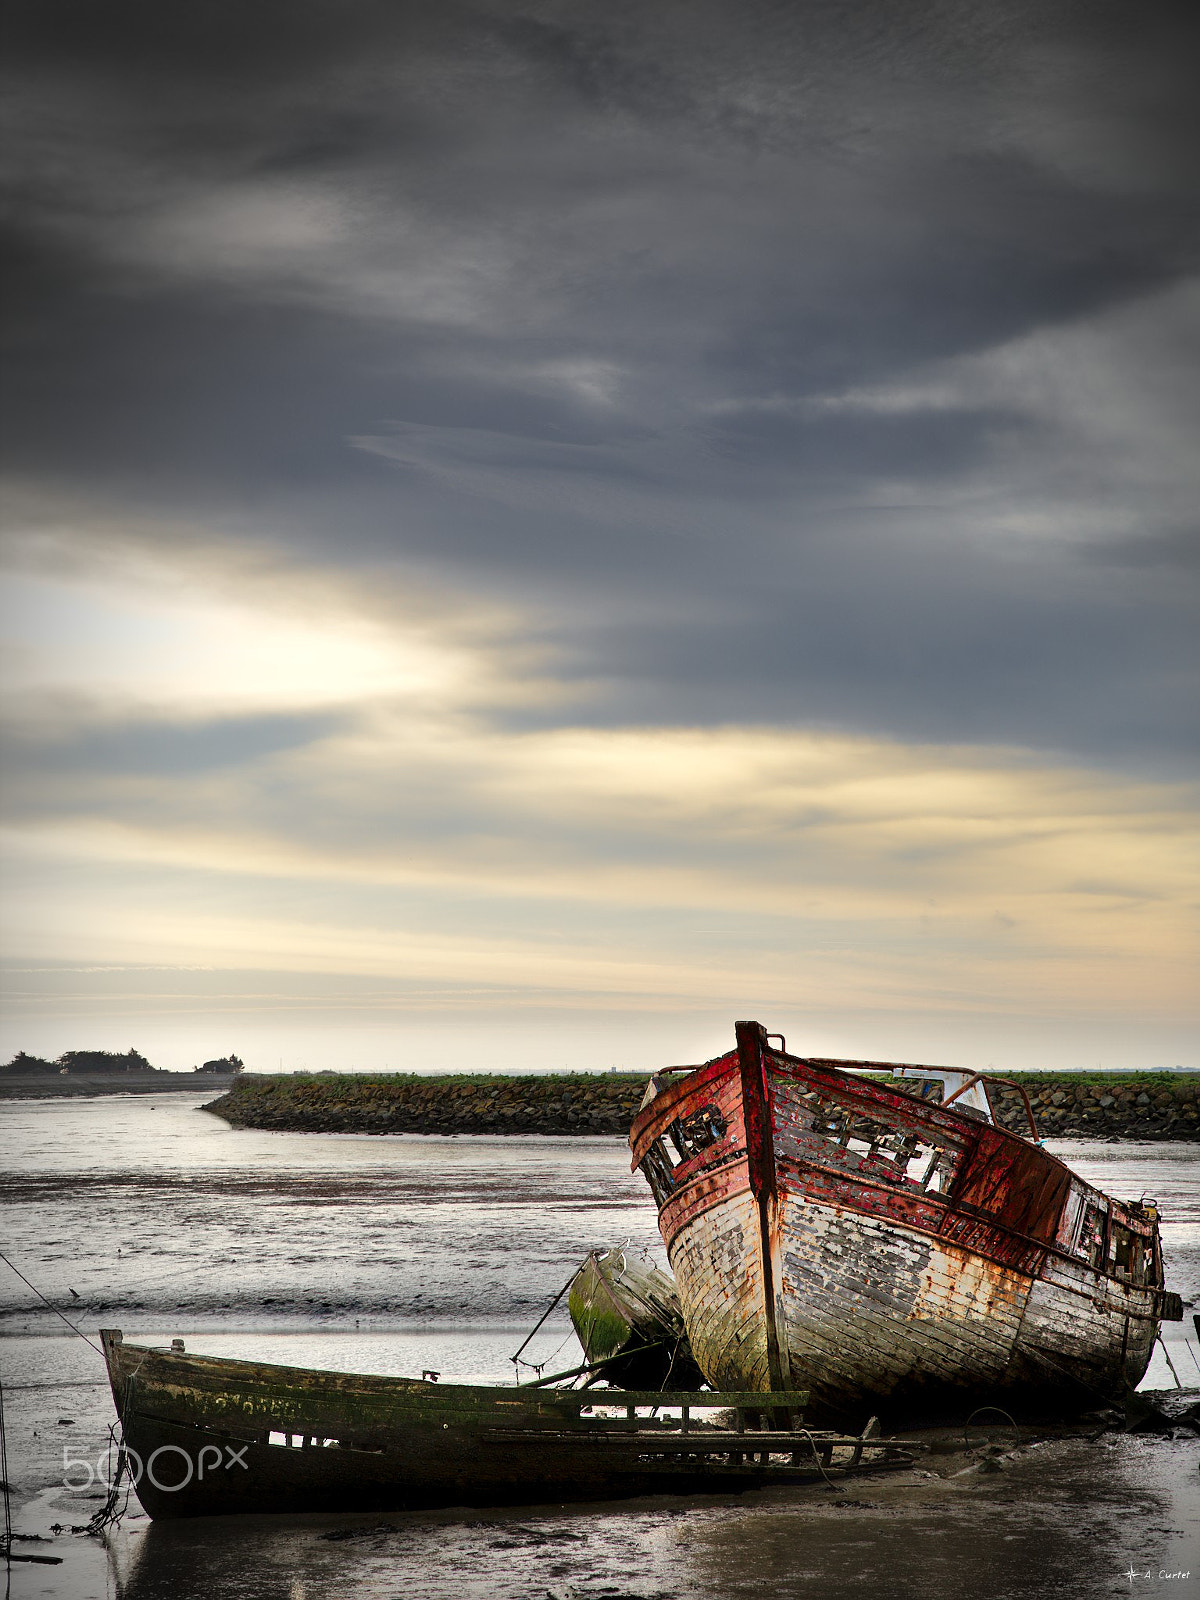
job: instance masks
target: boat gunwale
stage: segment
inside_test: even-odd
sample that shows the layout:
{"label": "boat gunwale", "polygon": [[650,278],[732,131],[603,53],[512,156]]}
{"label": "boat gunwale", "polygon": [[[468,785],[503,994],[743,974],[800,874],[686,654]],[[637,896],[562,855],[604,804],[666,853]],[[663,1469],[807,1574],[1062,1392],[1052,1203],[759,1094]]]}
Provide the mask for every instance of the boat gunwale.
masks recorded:
{"label": "boat gunwale", "polygon": [[[1082,1182],[1066,1163],[1037,1140],[988,1120],[918,1099],[873,1078],[855,1075],[827,1065],[765,1048],[766,1068],[795,1067],[816,1074],[852,1099],[878,1102],[881,1096],[886,1109],[915,1117],[916,1122],[943,1129],[969,1143],[983,1126],[1006,1139],[1017,1141],[1021,1146],[1039,1151],[1043,1159],[1069,1173],[1073,1180]],[[673,1109],[701,1087],[733,1073],[739,1065],[736,1050],[703,1065],[691,1074],[668,1085],[637,1113],[630,1126],[629,1141],[633,1158],[630,1170],[637,1171],[650,1145],[666,1131],[664,1127],[649,1131],[656,1118]],[[993,1075],[980,1074],[982,1081]]]}
{"label": "boat gunwale", "polygon": [[[293,1389],[300,1393],[321,1394],[332,1390],[344,1392],[357,1382],[387,1386],[363,1392],[438,1401],[459,1401],[465,1396],[480,1402],[541,1408],[544,1402],[558,1410],[589,1409],[599,1406],[634,1407],[666,1406],[696,1409],[775,1406],[785,1405],[801,1410],[807,1402],[807,1391],[681,1391],[667,1390],[561,1389],[523,1385],[451,1384],[373,1374],[358,1374],[244,1361],[237,1358],[205,1356],[134,1344],[111,1337],[118,1329],[101,1331],[113,1378],[144,1389],[196,1376],[222,1377],[223,1373],[164,1372],[154,1370],[161,1363],[171,1368],[221,1368],[228,1375],[265,1373],[272,1377],[251,1377],[245,1385]],[[333,1385],[303,1381],[279,1383],[278,1374],[287,1374],[302,1380],[331,1378],[350,1382]],[[143,1357],[135,1364],[120,1361],[123,1354]],[[157,1358],[154,1366],[143,1376],[147,1356]],[[192,1384],[207,1389],[207,1384]]]}
{"label": "boat gunwale", "polygon": [[[763,1046],[766,1069],[798,1067],[817,1075],[848,1102],[897,1112],[919,1124],[943,1130],[969,1151],[983,1129],[1026,1150],[1037,1151],[1040,1161],[1067,1174],[1071,1183],[1104,1200],[1108,1215],[1144,1238],[1154,1239],[1158,1223],[1138,1215],[1134,1206],[1083,1180],[1065,1161],[1034,1139],[998,1124],[917,1099],[880,1081]],[[675,1167],[679,1187],[658,1208],[668,1253],[676,1235],[688,1222],[750,1186],[748,1177],[725,1184],[719,1180],[734,1160],[747,1158],[744,1144],[728,1152],[722,1162],[705,1165],[703,1159],[718,1147],[713,1146]],[[947,1216],[973,1218],[1042,1253],[1042,1264],[1032,1271],[997,1262],[1032,1279],[1043,1276],[1047,1256],[1075,1267],[1082,1265],[1079,1257],[1054,1238],[1038,1238],[1001,1221],[985,1209],[955,1197],[961,1174],[947,1193],[925,1197],[940,1210],[937,1228],[908,1217],[891,1222],[987,1260],[998,1258],[976,1244],[964,1245],[944,1235]],[[636,1172],[654,1140],[663,1138],[678,1109],[703,1088],[738,1070],[736,1049],[666,1086],[634,1119],[629,1137]],[[801,1162],[777,1151],[774,1160],[782,1178],[801,1173],[805,1166],[846,1183],[868,1187],[883,1194],[909,1196],[911,1192],[873,1175],[851,1174],[816,1157]],[[1097,1289],[1075,1288],[1071,1291],[1094,1301],[1099,1286],[1110,1283],[1121,1290],[1146,1295],[1153,1309],[1143,1312],[1120,1308],[1120,1314],[1161,1321],[1161,1302],[1172,1293],[1164,1285],[1135,1285],[1095,1267],[1087,1268],[1097,1279]],[[693,1195],[685,1217],[673,1228],[669,1213],[706,1179],[714,1180],[709,1194]],[[833,1204],[827,1200],[819,1202],[801,1191],[806,1203]],[[797,1075],[783,1073],[794,1082]]]}
{"label": "boat gunwale", "polygon": [[701,1065],[676,1081],[667,1085],[649,1102],[641,1107],[631,1122],[628,1139],[633,1155],[630,1171],[636,1171],[645,1155],[647,1146],[660,1134],[651,1135],[642,1146],[642,1134],[653,1115],[673,1107],[703,1085],[717,1082],[738,1069],[738,1056],[735,1050]]}

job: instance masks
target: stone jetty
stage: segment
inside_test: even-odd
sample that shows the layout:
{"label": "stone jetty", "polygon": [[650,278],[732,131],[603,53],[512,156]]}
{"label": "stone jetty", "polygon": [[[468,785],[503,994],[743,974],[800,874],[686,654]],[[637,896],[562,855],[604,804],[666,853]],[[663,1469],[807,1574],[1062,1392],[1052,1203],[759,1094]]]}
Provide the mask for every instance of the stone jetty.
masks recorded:
{"label": "stone jetty", "polygon": [[[234,1127],[312,1132],[464,1134],[576,1134],[625,1135],[644,1095],[648,1075],[620,1073],[506,1076],[330,1075],[242,1075],[227,1093],[205,1106]],[[1069,1074],[1029,1073],[1018,1077],[1029,1095],[1041,1135],[1200,1140],[1200,1074]],[[1016,1091],[1001,1090],[1000,1118],[1017,1131],[1029,1131],[1023,1107]]]}

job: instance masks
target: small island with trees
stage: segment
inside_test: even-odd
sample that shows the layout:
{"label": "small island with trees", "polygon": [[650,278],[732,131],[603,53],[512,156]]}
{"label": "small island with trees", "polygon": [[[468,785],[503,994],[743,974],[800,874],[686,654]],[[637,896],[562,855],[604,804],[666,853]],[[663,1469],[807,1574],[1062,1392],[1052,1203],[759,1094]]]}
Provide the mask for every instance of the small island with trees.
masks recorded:
{"label": "small island with trees", "polygon": [[216,1086],[227,1088],[244,1069],[244,1062],[234,1054],[209,1060],[185,1073],[156,1068],[138,1050],[131,1048],[123,1053],[101,1050],[68,1050],[52,1061],[19,1050],[11,1061],[0,1065],[0,1098],[43,1098],[49,1096],[91,1096],[118,1093],[153,1093],[180,1090],[209,1090]]}

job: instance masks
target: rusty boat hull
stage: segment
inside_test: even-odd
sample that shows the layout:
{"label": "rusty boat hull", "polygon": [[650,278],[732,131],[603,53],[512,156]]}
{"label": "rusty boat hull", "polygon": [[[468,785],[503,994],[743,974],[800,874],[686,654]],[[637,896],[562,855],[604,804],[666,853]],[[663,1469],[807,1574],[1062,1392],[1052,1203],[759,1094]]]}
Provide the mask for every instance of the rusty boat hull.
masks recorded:
{"label": "rusty boat hull", "polygon": [[[1182,1316],[1179,1297],[1165,1293],[1154,1205],[1121,1203],[1086,1184],[1037,1142],[1031,1109],[1029,1139],[998,1125],[990,1112],[996,1080],[927,1068],[928,1082],[883,1083],[830,1062],[791,1057],[756,1023],[737,1024],[737,1049],[676,1079],[655,1079],[629,1136],[634,1160],[653,1190],[694,1358],[714,1387],[806,1389],[814,1419],[853,1428],[871,1411],[889,1418],[961,1416],[988,1403],[1021,1415],[1067,1415],[1116,1399],[1143,1378],[1161,1319]],[[938,1079],[961,1084],[940,1103],[918,1097]]]}
{"label": "rusty boat hull", "polygon": [[911,1446],[822,1432],[803,1425],[806,1396],[795,1391],[711,1393],[441,1384],[404,1378],[356,1375],[210,1357],[125,1344],[119,1330],[100,1330],[123,1441],[123,1482],[132,1482],[145,1511],[157,1521],[210,1515],[397,1511],[453,1505],[492,1506],[611,1499],[647,1494],[721,1493],[903,1465],[913,1460]]}

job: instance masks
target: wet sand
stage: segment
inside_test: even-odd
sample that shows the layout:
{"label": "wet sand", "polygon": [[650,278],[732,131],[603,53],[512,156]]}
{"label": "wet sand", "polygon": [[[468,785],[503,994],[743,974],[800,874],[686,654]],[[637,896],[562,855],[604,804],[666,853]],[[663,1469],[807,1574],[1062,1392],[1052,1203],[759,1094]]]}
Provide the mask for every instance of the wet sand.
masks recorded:
{"label": "wet sand", "polygon": [[973,1430],[974,1450],[933,1457],[919,1469],[798,1489],[754,1491],[738,1498],[647,1499],[616,1504],[344,1517],[206,1519],[153,1525],[131,1516],[110,1539],[110,1547],[68,1536],[42,1547],[67,1556],[62,1569],[33,1569],[15,1576],[12,1596],[69,1596],[71,1600],[181,1600],[189,1595],[214,1600],[388,1600],[405,1595],[427,1600],[584,1600],[663,1600],[878,1596],[896,1600],[1062,1596],[1191,1595],[1197,1592],[1200,1520],[1195,1443],[1131,1436],[1053,1440],[1014,1448],[1000,1429],[991,1454],[980,1430]]}

